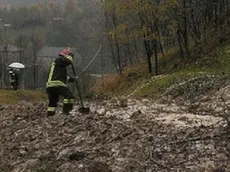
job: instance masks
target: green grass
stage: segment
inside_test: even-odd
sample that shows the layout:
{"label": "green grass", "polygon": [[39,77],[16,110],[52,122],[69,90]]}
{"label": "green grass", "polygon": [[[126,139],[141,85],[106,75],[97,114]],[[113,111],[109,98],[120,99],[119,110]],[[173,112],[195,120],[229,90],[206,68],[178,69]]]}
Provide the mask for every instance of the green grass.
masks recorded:
{"label": "green grass", "polygon": [[12,90],[0,90],[0,104],[14,104],[19,102],[20,101],[31,101],[29,102],[44,101],[46,98],[46,94],[43,93],[39,91],[34,91],[20,90],[16,91]]}
{"label": "green grass", "polygon": [[156,79],[153,81],[148,85],[139,91],[134,95],[137,97],[147,97],[156,98],[160,96],[161,94],[165,92],[167,88],[174,84],[182,82],[194,77],[209,74],[208,72],[203,72],[189,71],[185,71],[183,72],[178,72],[171,74],[166,75]]}

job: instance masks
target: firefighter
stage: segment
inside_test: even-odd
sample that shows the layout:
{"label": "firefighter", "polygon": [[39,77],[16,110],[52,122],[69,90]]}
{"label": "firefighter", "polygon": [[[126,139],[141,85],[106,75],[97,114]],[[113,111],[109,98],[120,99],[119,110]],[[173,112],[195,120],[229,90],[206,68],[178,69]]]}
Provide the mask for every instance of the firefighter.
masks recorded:
{"label": "firefighter", "polygon": [[74,97],[72,93],[65,83],[70,82],[74,82],[76,78],[72,77],[67,77],[67,71],[66,67],[72,64],[73,58],[73,54],[70,48],[66,48],[60,52],[58,57],[51,65],[49,71],[48,79],[46,85],[46,89],[48,96],[49,101],[47,113],[47,116],[51,116],[55,115],[56,110],[58,101],[59,101],[59,96],[63,96],[64,97],[63,108],[63,113],[65,114],[69,114],[73,107]]}

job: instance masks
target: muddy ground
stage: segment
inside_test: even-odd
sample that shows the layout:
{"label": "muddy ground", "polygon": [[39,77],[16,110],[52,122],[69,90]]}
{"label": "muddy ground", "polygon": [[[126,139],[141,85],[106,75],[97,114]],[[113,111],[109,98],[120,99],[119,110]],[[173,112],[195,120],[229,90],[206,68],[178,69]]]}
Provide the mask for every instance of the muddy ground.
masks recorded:
{"label": "muddy ground", "polygon": [[230,86],[226,86],[208,96],[202,96],[195,102],[185,103],[184,97],[171,100],[167,95],[158,101],[147,99],[135,100],[137,99],[115,99],[89,102],[92,111],[88,114],[81,114],[77,112],[78,106],[76,105],[71,115],[67,116],[63,115],[59,112],[55,117],[46,118],[46,103],[36,103],[22,102],[16,105],[0,106],[0,171],[5,172],[122,172],[195,172],[230,171],[230,131],[228,122],[229,112],[230,90]]}

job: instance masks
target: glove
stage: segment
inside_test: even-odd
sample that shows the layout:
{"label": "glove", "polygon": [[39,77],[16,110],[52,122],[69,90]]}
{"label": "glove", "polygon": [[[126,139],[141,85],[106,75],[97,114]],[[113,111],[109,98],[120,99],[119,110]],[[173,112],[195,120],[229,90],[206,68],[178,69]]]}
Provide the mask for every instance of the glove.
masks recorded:
{"label": "glove", "polygon": [[68,77],[67,82],[72,83],[76,81],[76,78],[74,77]]}

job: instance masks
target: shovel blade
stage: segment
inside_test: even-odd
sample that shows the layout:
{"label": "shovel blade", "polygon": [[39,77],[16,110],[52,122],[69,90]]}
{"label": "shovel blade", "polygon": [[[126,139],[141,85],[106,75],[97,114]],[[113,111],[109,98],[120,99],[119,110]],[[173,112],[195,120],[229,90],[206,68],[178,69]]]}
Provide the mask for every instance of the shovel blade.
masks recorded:
{"label": "shovel blade", "polygon": [[90,108],[88,107],[82,107],[78,109],[78,112],[85,114],[88,114],[90,112]]}

